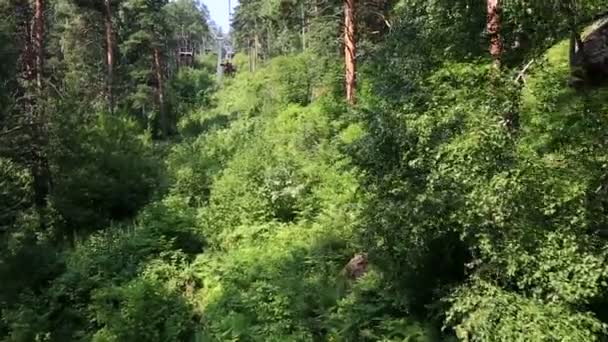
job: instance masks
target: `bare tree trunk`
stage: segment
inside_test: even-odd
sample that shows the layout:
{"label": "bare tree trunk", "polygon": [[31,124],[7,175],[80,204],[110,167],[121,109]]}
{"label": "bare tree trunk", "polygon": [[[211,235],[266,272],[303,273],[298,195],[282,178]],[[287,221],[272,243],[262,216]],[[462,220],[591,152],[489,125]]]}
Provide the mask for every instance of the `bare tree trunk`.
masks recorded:
{"label": "bare tree trunk", "polygon": [[307,20],[304,6],[304,2],[301,5],[301,14],[302,26],[301,33],[302,47],[302,51],[306,51],[306,38]]}
{"label": "bare tree trunk", "polygon": [[589,64],[587,53],[585,50],[585,45],[579,32],[577,26],[577,14],[576,3],[573,1],[563,1],[561,5],[561,10],[567,15],[571,32],[570,49],[570,66],[572,70],[575,66],[582,67],[584,70]]}
{"label": "bare tree trunk", "polygon": [[157,81],[157,97],[159,109],[161,134],[166,138],[168,132],[165,109],[164,88],[164,79],[163,74],[162,59],[160,49],[156,46],[153,51],[155,73]]}
{"label": "bare tree trunk", "polygon": [[104,20],[105,28],[106,49],[107,75],[107,93],[110,113],[114,113],[114,93],[113,89],[114,67],[114,36],[112,20],[111,4],[110,1],[112,0],[104,0],[105,8]]}
{"label": "bare tree trunk", "polygon": [[272,42],[271,33],[271,29],[268,27],[266,30],[266,55],[269,59],[272,55]]}
{"label": "bare tree trunk", "polygon": [[257,28],[256,31],[254,38],[254,68],[253,66],[254,72],[257,68],[257,62],[259,54],[258,50],[259,46],[259,39],[257,31]]}
{"label": "bare tree trunk", "polygon": [[254,71],[253,62],[253,53],[252,42],[251,38],[248,38],[248,48],[249,66],[249,71],[252,72]]}
{"label": "bare tree trunk", "polygon": [[355,4],[355,0],[344,0],[344,13],[345,21],[344,25],[345,55],[345,69],[346,75],[345,79],[346,91],[346,99],[349,104],[354,104],[356,101],[355,90],[356,92],[356,41]]}
{"label": "bare tree trunk", "polygon": [[44,38],[45,27],[44,16],[44,0],[35,0],[34,23],[34,46],[36,59],[36,71],[35,69],[36,77],[36,82],[39,92],[42,88],[42,75],[43,71],[44,51],[44,44],[43,46]]}
{"label": "bare tree trunk", "polygon": [[493,64],[496,69],[500,69],[502,63],[503,43],[501,33],[502,24],[501,21],[501,0],[487,0],[487,31],[490,38],[490,46],[489,50],[493,60]]}

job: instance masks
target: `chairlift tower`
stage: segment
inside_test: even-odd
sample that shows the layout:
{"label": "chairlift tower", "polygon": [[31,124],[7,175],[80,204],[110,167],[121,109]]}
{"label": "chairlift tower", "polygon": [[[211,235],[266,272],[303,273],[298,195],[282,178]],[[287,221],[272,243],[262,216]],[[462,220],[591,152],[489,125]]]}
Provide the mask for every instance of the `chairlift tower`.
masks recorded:
{"label": "chairlift tower", "polygon": [[224,38],[220,36],[219,35],[216,39],[218,47],[218,52],[217,50],[218,55],[217,68],[217,74],[218,80],[221,80],[223,72],[222,62],[223,52],[223,42]]}
{"label": "chairlift tower", "polygon": [[183,25],[182,24],[181,30],[181,34],[178,40],[179,41],[178,54],[179,57],[178,62],[179,65],[186,65],[190,66],[193,64],[196,52],[191,40],[190,35],[185,33]]}

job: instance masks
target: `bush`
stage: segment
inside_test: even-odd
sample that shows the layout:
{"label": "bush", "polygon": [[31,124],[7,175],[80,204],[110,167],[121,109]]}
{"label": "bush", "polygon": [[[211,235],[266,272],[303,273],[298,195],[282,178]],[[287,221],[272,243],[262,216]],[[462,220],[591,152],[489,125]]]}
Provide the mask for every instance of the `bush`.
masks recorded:
{"label": "bush", "polygon": [[581,312],[554,301],[544,303],[540,301],[503,290],[491,284],[482,281],[473,283],[471,287],[464,288],[457,293],[451,308],[447,316],[447,322],[454,325],[456,333],[459,339],[470,341],[538,341],[542,340],[553,341],[601,341],[600,337],[605,331],[605,326],[590,313]]}
{"label": "bush", "polygon": [[91,232],[104,226],[113,220],[119,220],[133,216],[142,206],[150,200],[155,189],[159,184],[159,177],[162,173],[161,167],[153,155],[153,149],[148,138],[141,135],[140,130],[133,121],[114,116],[100,115],[97,120],[77,129],[70,123],[64,123],[59,132],[56,153],[52,156],[54,183],[51,199],[54,206],[67,222],[69,231],[74,233]]}
{"label": "bush", "polygon": [[173,90],[174,100],[176,104],[174,110],[182,115],[187,114],[189,110],[208,106],[211,100],[211,95],[214,88],[214,82],[212,76],[205,69],[197,69],[185,67],[180,69],[176,76],[171,81],[171,89]]}
{"label": "bush", "polygon": [[372,270],[356,283],[355,283],[346,295],[338,301],[328,314],[329,341],[404,341],[423,342],[438,341],[434,327],[425,325],[406,315],[401,316],[404,310],[398,306],[393,297],[392,293],[385,288],[387,284],[376,270]]}
{"label": "bush", "polygon": [[[606,159],[605,154],[606,106],[605,89],[587,89],[584,94],[569,88],[568,42],[560,42],[535,64],[521,87],[513,83],[510,76],[491,78],[488,65],[482,62],[445,62],[428,70],[410,71],[408,79],[393,83],[366,74],[376,94],[365,92],[358,115],[365,123],[362,137],[354,141],[353,158],[365,172],[366,205],[360,229],[368,250],[395,289],[395,297],[408,311],[441,319],[448,312],[446,328],[454,327],[459,339],[476,341],[549,340],[599,340],[605,335],[605,310],[601,309],[606,297],[606,254],[604,248]],[[409,97],[395,102],[379,86],[405,86]],[[397,49],[389,39],[386,47],[389,54]]]}
{"label": "bush", "polygon": [[325,329],[322,314],[335,302],[338,292],[336,285],[340,267],[347,254],[343,240],[336,236],[327,236],[320,228],[296,227],[280,224],[265,224],[257,226],[248,226],[237,229],[225,237],[223,246],[230,249],[224,253],[210,254],[199,257],[193,266],[200,278],[207,280],[201,292],[205,320],[204,333],[210,340],[237,339],[244,341],[271,340],[276,341],[305,341],[322,338]]}
{"label": "bush", "polygon": [[157,280],[142,277],[117,287],[104,288],[94,294],[92,306],[96,316],[96,320],[101,327],[93,336],[92,341],[100,342],[127,341],[157,341],[178,342],[187,340],[193,336],[194,323],[192,309],[176,290],[167,289],[164,283]]}
{"label": "bush", "polygon": [[28,171],[8,159],[0,158],[0,233],[6,232],[15,221],[21,212],[32,205],[32,199],[31,188],[32,178]]}

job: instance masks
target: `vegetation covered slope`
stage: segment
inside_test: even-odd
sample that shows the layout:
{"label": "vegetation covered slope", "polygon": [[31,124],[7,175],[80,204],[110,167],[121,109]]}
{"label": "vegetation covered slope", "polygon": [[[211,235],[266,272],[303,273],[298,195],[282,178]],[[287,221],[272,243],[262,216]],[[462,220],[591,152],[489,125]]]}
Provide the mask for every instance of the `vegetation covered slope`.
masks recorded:
{"label": "vegetation covered slope", "polygon": [[[526,74],[522,86],[512,82],[519,72],[499,78],[492,74],[490,65],[480,62],[449,62],[429,71],[415,87],[413,99],[396,109],[390,101],[372,96],[363,115],[369,133],[361,142],[360,162],[368,170],[365,187],[372,194],[364,211],[364,238],[397,292],[410,311],[443,316],[445,327],[453,327],[458,339],[479,341],[550,340],[597,340],[604,334],[605,325],[603,308],[606,291],[606,254],[603,230],[605,215],[603,200],[606,112],[605,89],[588,89],[578,92],[569,87],[568,42],[561,42],[539,57]],[[383,86],[385,82],[372,76],[372,87]]]}
{"label": "vegetation covered slope", "polygon": [[[161,129],[155,119],[142,119],[147,102],[140,92],[128,91],[116,100],[124,113],[100,113],[79,97],[45,98],[53,104],[46,152],[53,183],[44,203],[36,203],[33,169],[16,148],[0,155],[0,341],[602,341],[608,337],[606,221],[606,141],[608,101],[605,87],[570,88],[568,21],[541,4],[506,3],[502,35],[514,45],[504,51],[501,70],[482,47],[483,7],[476,2],[407,0],[385,7],[390,25],[375,36],[377,22],[363,17],[357,106],[344,102],[342,68],[336,54],[306,46],[306,35],[333,36],[339,33],[324,24],[340,6],[331,2],[302,32],[299,19],[289,15],[291,2],[243,1],[235,38],[245,41],[254,36],[285,37],[268,43],[253,72],[248,73],[244,55],[237,55],[239,73],[215,85],[210,76],[214,69],[204,61],[182,68],[168,78],[174,140],[154,140],[150,131]],[[346,266],[355,254],[369,260],[362,277],[353,277]],[[597,12],[601,2],[583,1],[579,7],[581,18]],[[123,68],[133,71],[150,67],[125,57]],[[263,29],[247,24],[264,10]],[[64,58],[57,63],[77,69],[91,64],[70,64]],[[313,2],[304,2],[305,10],[314,10]],[[15,109],[0,118],[9,122]],[[134,27],[122,28],[138,37]]]}
{"label": "vegetation covered slope", "polygon": [[[344,151],[358,138],[361,129],[350,123],[343,107],[330,97],[312,99],[312,89],[323,83],[313,72],[314,60],[308,55],[276,58],[256,74],[240,74],[218,93],[219,107],[195,114],[183,125],[205,127],[205,133],[174,148],[174,154],[185,155],[187,151],[197,151],[169,167],[179,175],[175,184],[210,184],[206,190],[177,186],[173,196],[197,199],[199,228],[209,243],[207,250],[196,258],[191,266],[203,285],[195,291],[194,301],[202,312],[202,340],[270,341],[335,339],[350,340],[363,331],[372,339],[391,324],[424,336],[431,333],[415,322],[388,318],[385,322],[373,320],[375,313],[390,309],[393,305],[379,286],[381,277],[375,273],[352,289],[352,284],[342,270],[352,255],[361,250],[355,239],[362,201],[359,193],[359,174]],[[201,160],[214,167],[193,168]],[[229,120],[218,120],[217,116],[230,116]]]}

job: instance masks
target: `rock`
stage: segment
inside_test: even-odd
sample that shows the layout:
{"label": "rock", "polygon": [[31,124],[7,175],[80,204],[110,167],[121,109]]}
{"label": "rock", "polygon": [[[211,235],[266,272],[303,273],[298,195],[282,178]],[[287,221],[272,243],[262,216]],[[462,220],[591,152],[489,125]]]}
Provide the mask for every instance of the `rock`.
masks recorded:
{"label": "rock", "polygon": [[366,253],[360,253],[354,255],[344,268],[343,272],[348,278],[352,280],[356,280],[365,275],[368,269],[368,259]]}
{"label": "rock", "polygon": [[582,84],[598,85],[605,82],[608,77],[608,16],[598,21],[585,31],[589,32],[582,37],[582,49],[573,40],[571,43],[571,65],[573,80],[573,85]]}

